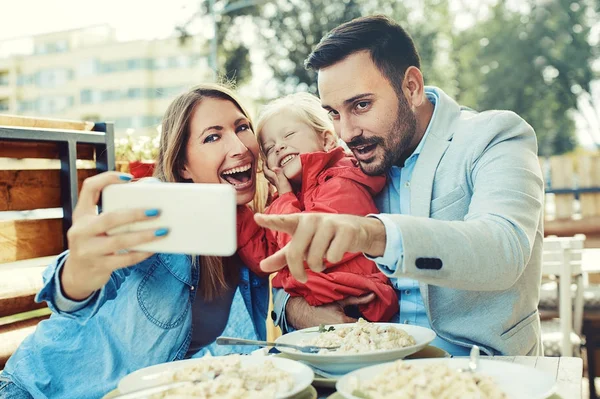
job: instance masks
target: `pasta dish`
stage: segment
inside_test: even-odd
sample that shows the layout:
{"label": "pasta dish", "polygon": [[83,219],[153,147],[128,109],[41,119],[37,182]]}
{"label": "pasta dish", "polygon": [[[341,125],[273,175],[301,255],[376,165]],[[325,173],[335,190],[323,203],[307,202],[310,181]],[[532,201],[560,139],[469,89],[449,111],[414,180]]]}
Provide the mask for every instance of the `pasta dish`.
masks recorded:
{"label": "pasta dish", "polygon": [[184,367],[166,375],[161,380],[161,384],[182,381],[196,381],[196,383],[170,389],[150,397],[153,399],[171,398],[230,399],[272,399],[289,391],[294,387],[295,381],[291,374],[276,367],[268,359],[260,368],[241,365],[240,355],[232,355],[223,357],[215,358],[208,357],[203,361],[188,367]]}
{"label": "pasta dish", "polygon": [[352,354],[394,349],[402,348],[415,345],[416,343],[415,339],[401,328],[387,325],[379,325],[375,323],[371,323],[361,318],[358,322],[346,327],[331,328],[319,334],[317,337],[301,341],[301,345],[310,345],[326,347],[336,346],[340,346],[337,350],[331,351],[324,349],[318,352],[320,354],[330,355],[341,354]]}
{"label": "pasta dish", "polygon": [[416,365],[398,359],[385,368],[375,377],[367,381],[360,381],[355,377],[350,379],[349,385],[354,396],[366,399],[391,399],[404,398],[427,399],[508,399],[507,395],[502,392],[491,378],[477,373],[463,372],[453,369],[442,363],[435,363],[424,365]]}

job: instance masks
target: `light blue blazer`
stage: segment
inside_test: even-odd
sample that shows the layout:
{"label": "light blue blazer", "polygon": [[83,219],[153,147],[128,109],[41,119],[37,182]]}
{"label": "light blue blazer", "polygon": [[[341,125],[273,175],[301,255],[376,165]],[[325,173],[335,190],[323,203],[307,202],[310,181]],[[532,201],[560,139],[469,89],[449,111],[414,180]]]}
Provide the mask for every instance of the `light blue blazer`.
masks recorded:
{"label": "light blue blazer", "polygon": [[[538,311],[543,233],[543,207],[544,191],[541,169],[538,161],[536,136],[531,126],[513,112],[503,111],[478,112],[462,108],[440,89],[432,88],[438,92],[440,98],[436,105],[436,115],[412,176],[410,215],[389,215],[401,231],[404,253],[394,272],[383,270],[389,277],[407,277],[419,280],[421,292],[432,328],[443,338],[454,343],[479,344],[487,354],[519,355],[541,355],[540,324]],[[375,200],[381,213],[390,213],[389,191],[387,187]]]}

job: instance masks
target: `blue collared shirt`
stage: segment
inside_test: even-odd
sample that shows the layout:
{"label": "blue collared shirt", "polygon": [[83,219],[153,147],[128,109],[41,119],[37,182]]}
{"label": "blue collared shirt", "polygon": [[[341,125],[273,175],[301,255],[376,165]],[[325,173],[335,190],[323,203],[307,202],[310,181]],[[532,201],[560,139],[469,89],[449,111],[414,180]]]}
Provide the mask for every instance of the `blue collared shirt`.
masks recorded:
{"label": "blue collared shirt", "polygon": [[[389,195],[391,212],[395,214],[410,214],[410,192],[412,173],[430,130],[431,121],[421,141],[415,150],[405,162],[403,167],[393,166],[388,173],[388,179],[390,186]],[[418,281],[408,278],[390,279],[397,292],[400,299],[400,311],[397,319],[392,321],[407,324],[411,324],[431,328],[420,291]],[[384,214],[374,215],[383,222],[386,230],[386,249],[383,257],[373,258],[380,268],[392,272],[396,270],[396,266],[403,256],[403,248],[401,230]],[[437,337],[432,344],[447,351],[453,355],[469,355],[469,349],[461,346],[455,345]],[[432,122],[436,115],[436,104],[439,97],[436,91],[428,88],[425,93],[434,106]]]}

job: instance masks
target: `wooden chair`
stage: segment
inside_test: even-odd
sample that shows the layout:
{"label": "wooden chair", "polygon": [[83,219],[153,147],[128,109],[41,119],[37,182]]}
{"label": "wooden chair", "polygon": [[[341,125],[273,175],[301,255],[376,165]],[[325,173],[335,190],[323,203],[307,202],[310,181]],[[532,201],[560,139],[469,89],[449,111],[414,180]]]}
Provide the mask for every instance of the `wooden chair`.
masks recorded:
{"label": "wooden chair", "polygon": [[34,298],[42,285],[41,273],[50,262],[67,247],[66,234],[72,222],[72,213],[83,180],[101,171],[115,170],[113,124],[45,119],[0,115],[0,371],[14,351],[27,335],[34,331],[38,322],[50,316],[50,311],[42,304],[35,303]]}

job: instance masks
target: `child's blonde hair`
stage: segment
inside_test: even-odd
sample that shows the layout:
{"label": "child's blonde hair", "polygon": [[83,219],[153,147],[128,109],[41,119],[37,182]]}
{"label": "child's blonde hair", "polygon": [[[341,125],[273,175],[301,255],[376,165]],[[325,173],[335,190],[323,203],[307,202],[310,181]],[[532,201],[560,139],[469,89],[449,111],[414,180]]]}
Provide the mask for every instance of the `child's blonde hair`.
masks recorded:
{"label": "child's blonde hair", "polygon": [[260,145],[261,153],[264,156],[260,139],[264,126],[269,119],[283,111],[288,111],[294,114],[304,123],[311,127],[317,134],[322,135],[326,130],[332,134],[337,147],[337,136],[334,129],[333,123],[326,110],[322,108],[320,100],[315,96],[306,92],[298,92],[275,100],[266,105],[262,110],[258,118],[256,125],[256,134]]}

